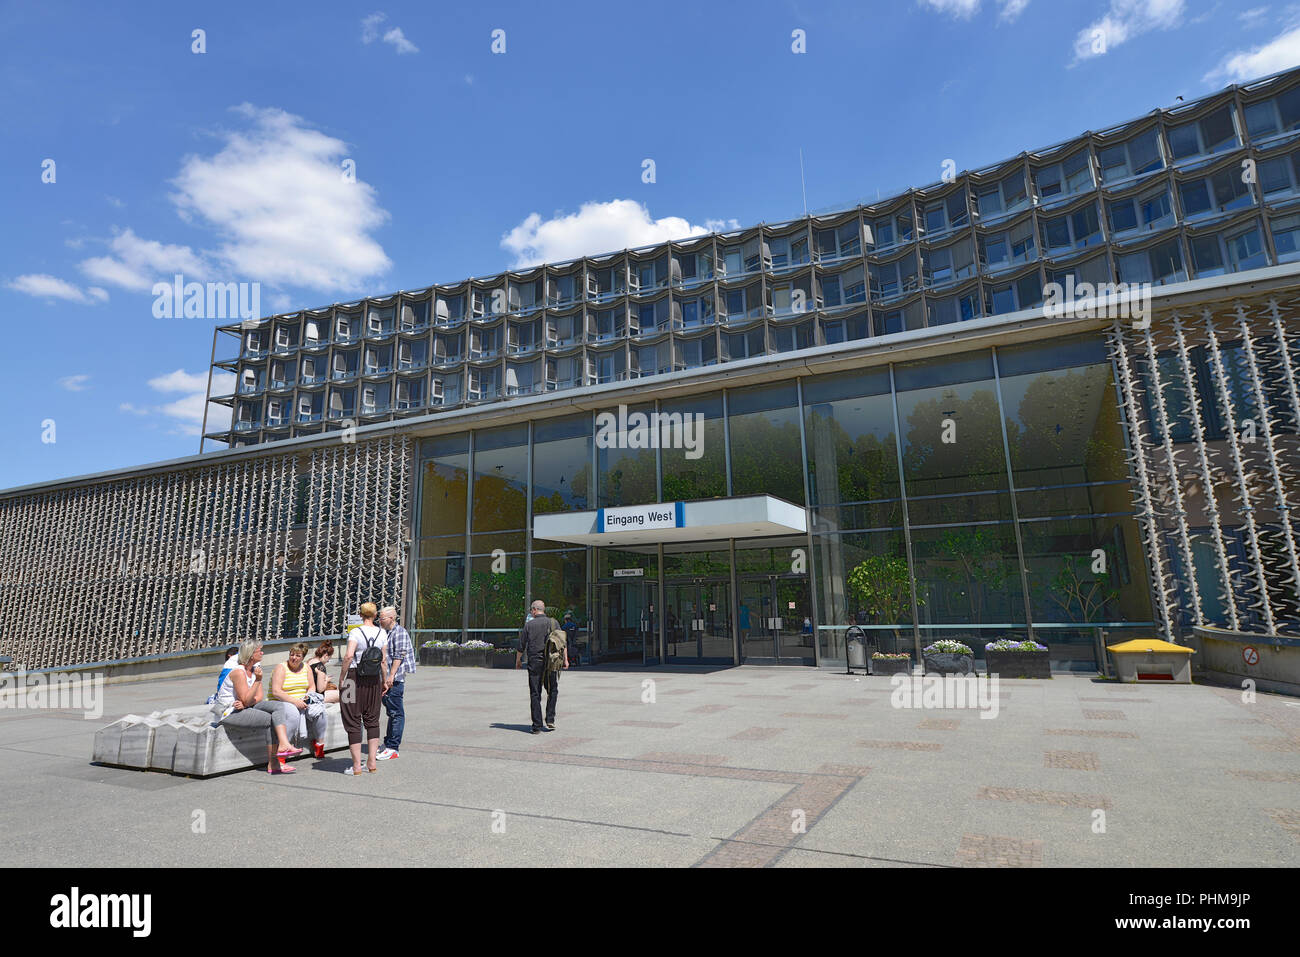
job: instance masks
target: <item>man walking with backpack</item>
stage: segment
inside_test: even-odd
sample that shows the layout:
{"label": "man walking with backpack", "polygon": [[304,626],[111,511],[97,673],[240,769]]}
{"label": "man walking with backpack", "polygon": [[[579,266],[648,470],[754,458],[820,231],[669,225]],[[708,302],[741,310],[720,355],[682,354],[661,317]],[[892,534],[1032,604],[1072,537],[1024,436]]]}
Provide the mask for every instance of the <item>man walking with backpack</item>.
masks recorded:
{"label": "man walking with backpack", "polygon": [[525,623],[520,633],[520,645],[516,655],[516,670],[526,661],[528,671],[532,733],[541,734],[543,727],[543,713],[541,705],[541,691],[544,686],[547,693],[545,728],[549,731],[555,730],[555,721],[559,671],[569,667],[565,634],[557,622],[546,614],[545,603],[539,600],[532,602],[531,611],[532,617]]}

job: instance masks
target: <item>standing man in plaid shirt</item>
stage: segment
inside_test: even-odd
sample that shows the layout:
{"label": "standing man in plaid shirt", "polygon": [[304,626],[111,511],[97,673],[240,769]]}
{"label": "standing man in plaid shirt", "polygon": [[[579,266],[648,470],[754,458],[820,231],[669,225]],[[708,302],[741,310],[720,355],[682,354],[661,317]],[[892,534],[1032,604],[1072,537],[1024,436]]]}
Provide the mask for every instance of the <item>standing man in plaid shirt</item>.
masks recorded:
{"label": "standing man in plaid shirt", "polygon": [[387,653],[391,664],[391,671],[385,678],[385,691],[382,702],[388,717],[387,727],[382,748],[375,757],[380,760],[399,758],[399,750],[404,728],[404,688],[405,676],[416,671],[416,664],[413,643],[406,629],[396,623],[396,610],[391,605],[380,610],[379,623],[388,633]]}

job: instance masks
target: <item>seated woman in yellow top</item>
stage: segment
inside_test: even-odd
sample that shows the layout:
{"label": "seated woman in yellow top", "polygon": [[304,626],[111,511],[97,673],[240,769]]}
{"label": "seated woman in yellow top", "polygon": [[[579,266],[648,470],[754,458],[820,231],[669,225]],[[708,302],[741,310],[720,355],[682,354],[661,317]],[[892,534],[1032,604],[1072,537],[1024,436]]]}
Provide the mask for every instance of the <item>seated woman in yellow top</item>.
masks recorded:
{"label": "seated woman in yellow top", "polygon": [[312,671],[304,664],[309,646],[300,642],[291,648],[287,662],[277,665],[272,680],[271,695],[274,700],[281,702],[285,711],[287,728],[297,728],[299,734],[309,733],[315,756],[320,759],[324,757],[323,743],[325,736],[327,717],[323,707],[311,709],[315,714],[309,712],[309,703],[306,699],[307,692],[312,689]]}

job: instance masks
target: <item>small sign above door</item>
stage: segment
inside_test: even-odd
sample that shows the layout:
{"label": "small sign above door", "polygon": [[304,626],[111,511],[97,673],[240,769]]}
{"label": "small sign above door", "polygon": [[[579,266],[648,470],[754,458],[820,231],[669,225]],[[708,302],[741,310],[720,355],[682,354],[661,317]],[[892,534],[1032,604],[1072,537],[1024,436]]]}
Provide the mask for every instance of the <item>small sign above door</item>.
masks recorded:
{"label": "small sign above door", "polygon": [[613,577],[617,578],[630,577],[644,577],[644,568],[618,568],[613,570]]}

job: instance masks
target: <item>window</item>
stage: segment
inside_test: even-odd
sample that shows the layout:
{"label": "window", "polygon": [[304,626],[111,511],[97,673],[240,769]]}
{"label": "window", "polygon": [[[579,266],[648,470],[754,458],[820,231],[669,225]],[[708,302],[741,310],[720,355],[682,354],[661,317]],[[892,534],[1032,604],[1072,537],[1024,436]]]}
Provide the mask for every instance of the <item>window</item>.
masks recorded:
{"label": "window", "polygon": [[1089,204],[1072,213],[1048,219],[1044,223],[1045,242],[1049,253],[1095,245],[1101,241],[1101,235],[1096,203]]}
{"label": "window", "polygon": [[1300,127],[1300,86],[1296,86],[1272,99],[1250,105],[1245,108],[1246,127],[1251,138],[1257,140],[1281,132],[1288,132]]}
{"label": "window", "polygon": [[944,199],[925,206],[925,228],[927,238],[933,239],[944,232],[964,226],[969,223],[969,209],[965,191],[963,188]]}
{"label": "window", "polygon": [[1176,160],[1194,156],[1209,155],[1238,145],[1230,106],[1226,104],[1202,119],[1170,128],[1167,133],[1171,156]]}
{"label": "window", "polygon": [[726,295],[726,308],[727,318],[733,320],[748,317],[755,317],[764,315],[764,305],[759,284],[753,284],[744,288],[727,290]]}
{"label": "window", "polygon": [[1040,303],[1042,298],[1040,281],[1037,274],[1031,274],[1014,281],[986,286],[986,314],[995,315],[1029,308]]}
{"label": "window", "polygon": [[773,328],[772,333],[773,351],[778,352],[786,352],[813,347],[812,323],[806,321],[787,326]]}
{"label": "window", "polygon": [[823,320],[822,327],[824,344],[837,344],[849,341],[868,338],[867,321],[865,314],[841,318]]}
{"label": "window", "polygon": [[864,302],[866,297],[865,273],[861,265],[836,275],[822,277],[821,285],[822,298],[825,308],[833,308],[854,303]]}
{"label": "window", "polygon": [[619,309],[598,311],[595,315],[595,332],[597,341],[603,341],[624,335],[623,310]]}
{"label": "window", "polygon": [[808,262],[809,256],[808,238],[801,234],[791,237],[774,237],[770,242],[769,246],[772,268],[777,269],[796,266]]}
{"label": "window", "polygon": [[1117,257],[1117,267],[1120,281],[1128,283],[1153,283],[1160,284],[1187,279],[1183,263],[1181,249],[1178,239],[1174,237],[1149,249],[1126,255]]}
{"label": "window", "polygon": [[870,264],[871,293],[874,298],[886,299],[917,289],[916,255],[913,251],[900,259],[886,264]]}
{"label": "window", "polygon": [[1028,195],[1026,190],[1024,172],[1017,170],[996,184],[981,189],[977,198],[980,214],[985,218],[996,216],[1002,213],[1012,213],[1028,205]]}
{"label": "window", "polygon": [[441,324],[449,324],[462,321],[465,316],[465,298],[462,293],[450,296],[439,296],[436,303],[436,319]]}
{"label": "window", "polygon": [[683,340],[679,342],[680,353],[686,368],[698,368],[715,364],[717,360],[717,344],[714,335],[709,335],[702,338]]}
{"label": "window", "polygon": [[1258,179],[1265,198],[1275,198],[1294,194],[1300,191],[1300,151],[1286,156],[1281,156],[1261,161],[1258,165]]}
{"label": "window", "polygon": [[738,359],[766,355],[766,346],[762,326],[742,333],[726,334],[724,340],[727,356],[731,359]]}
{"label": "window", "polygon": [[857,219],[833,229],[818,230],[816,234],[817,247],[819,258],[823,262],[861,254],[861,228]]}
{"label": "window", "polygon": [[1103,183],[1109,184],[1128,177],[1159,169],[1165,165],[1159,149],[1159,140],[1156,129],[1152,128],[1126,142],[1102,149],[1098,152],[1099,165],[1101,166]]}
{"label": "window", "polygon": [[1174,222],[1168,192],[1162,188],[1159,192],[1140,197],[1111,201],[1107,205],[1111,234],[1120,235],[1127,232],[1162,228]]}
{"label": "window", "polygon": [[1208,277],[1260,267],[1268,265],[1261,233],[1257,224],[1226,235],[1210,234],[1191,237],[1189,241],[1194,268],[1198,277]]}
{"label": "window", "polygon": [[925,274],[927,287],[937,286],[949,283],[973,274],[974,270],[970,240],[967,239],[942,249],[931,250],[924,256]]}
{"label": "window", "polygon": [[1089,151],[1085,149],[1074,154],[1062,162],[1037,171],[1035,175],[1035,182],[1038,194],[1044,200],[1053,199],[1073,194],[1094,187]]}
{"label": "window", "polygon": [[1243,180],[1238,167],[1233,165],[1217,172],[1207,178],[1180,184],[1180,195],[1185,217],[1217,214],[1253,204],[1253,195]]}
{"label": "window", "polygon": [[932,327],[970,319],[978,315],[978,295],[972,292],[963,295],[939,299],[929,299],[928,304],[928,325]]}
{"label": "window", "polygon": [[723,277],[733,277],[743,274],[743,252],[741,246],[723,247],[722,251]]}
{"label": "window", "polygon": [[1279,264],[1300,261],[1300,214],[1292,214],[1285,216],[1277,217],[1271,220],[1271,226]]}

